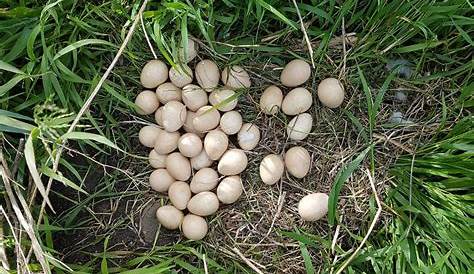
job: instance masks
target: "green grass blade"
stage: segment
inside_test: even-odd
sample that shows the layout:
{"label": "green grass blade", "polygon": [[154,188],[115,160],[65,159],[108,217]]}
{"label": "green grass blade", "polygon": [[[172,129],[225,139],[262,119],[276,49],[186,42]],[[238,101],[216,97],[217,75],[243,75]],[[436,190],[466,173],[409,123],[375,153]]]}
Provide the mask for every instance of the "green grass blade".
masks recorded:
{"label": "green grass blade", "polygon": [[255,2],[264,8],[272,13],[276,16],[282,21],[284,22],[293,29],[296,30],[298,29],[297,25],[272,6],[263,0],[255,0]]}
{"label": "green grass blade", "polygon": [[68,186],[76,190],[85,194],[89,194],[79,186],[70,180],[66,178],[62,175],[54,172],[53,170],[48,167],[44,167],[40,169],[41,172],[47,176],[57,181],[61,182],[67,186]]}
{"label": "green grass blade", "polygon": [[0,61],[0,70],[3,70],[15,73],[16,74],[25,74],[24,72],[17,68],[1,60]]}
{"label": "green grass blade", "polygon": [[1,125],[14,128],[26,133],[26,132],[30,132],[34,127],[33,125],[20,121],[14,118],[13,118],[3,115],[0,114],[0,125]]}
{"label": "green grass blade", "polygon": [[107,45],[113,47],[115,47],[115,45],[107,41],[99,39],[82,39],[84,40],[77,41],[66,47],[62,49],[53,57],[53,61],[70,52],[84,46],[93,44],[96,45]]}
{"label": "green grass blade", "polygon": [[63,140],[90,140],[101,143],[108,146],[118,150],[123,151],[115,144],[104,136],[92,133],[84,132],[72,132],[62,135]]}

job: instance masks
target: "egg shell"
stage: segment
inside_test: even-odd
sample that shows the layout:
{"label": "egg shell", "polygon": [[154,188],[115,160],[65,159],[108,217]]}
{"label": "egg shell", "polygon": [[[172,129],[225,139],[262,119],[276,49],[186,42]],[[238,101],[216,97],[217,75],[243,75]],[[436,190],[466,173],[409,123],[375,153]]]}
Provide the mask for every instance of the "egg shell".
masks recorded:
{"label": "egg shell", "polygon": [[140,81],[142,85],[146,88],[155,88],[166,81],[168,77],[168,69],[165,63],[159,60],[151,60],[144,66],[141,72],[140,77]]}
{"label": "egg shell", "polygon": [[205,191],[209,191],[213,189],[217,186],[218,182],[218,175],[216,171],[214,169],[210,168],[203,168],[196,172],[193,177],[191,182],[190,185],[191,192],[196,193],[204,192]]}
{"label": "egg shell", "polygon": [[300,59],[296,59],[289,62],[284,68],[280,76],[280,80],[282,84],[288,87],[295,87],[300,85],[306,82],[309,78],[311,74],[311,68],[308,63]]}
{"label": "egg shell", "polygon": [[163,106],[161,107],[160,107],[156,110],[154,115],[156,123],[161,126],[163,126],[163,122],[162,117]]}
{"label": "egg shell", "polygon": [[161,130],[157,137],[155,142],[154,149],[158,154],[167,154],[172,152],[177,149],[180,136],[179,132],[169,132],[162,130]]}
{"label": "egg shell", "polygon": [[149,181],[150,187],[154,190],[158,192],[164,192],[168,191],[169,187],[175,180],[169,173],[166,169],[156,169],[150,174]]}
{"label": "egg shell", "polygon": [[277,113],[281,107],[283,99],[283,94],[280,88],[274,85],[273,85],[266,88],[260,98],[260,107],[263,113],[270,115],[273,115]]}
{"label": "egg shell", "polygon": [[213,162],[209,157],[205,151],[204,148],[200,153],[200,154],[196,156],[191,158],[190,163],[191,161],[191,165],[194,170],[199,170],[203,168],[210,167],[213,163]]}
{"label": "egg shell", "polygon": [[332,78],[326,78],[319,83],[318,88],[317,94],[319,99],[324,106],[331,108],[335,108],[339,107],[342,103],[344,99],[344,88],[342,84],[338,79]]}
{"label": "egg shell", "polygon": [[191,83],[193,79],[193,73],[191,69],[187,66],[185,65],[181,66],[177,65],[176,67],[177,68],[173,67],[169,70],[169,78],[170,80],[176,87],[181,88]]}
{"label": "egg shell", "polygon": [[254,124],[250,123],[244,123],[238,133],[237,137],[238,139],[238,143],[241,148],[245,150],[251,150],[257,146],[260,139],[260,131],[258,127]]}
{"label": "egg shell", "polygon": [[306,138],[311,131],[312,125],[312,116],[307,113],[303,113],[296,116],[292,119],[290,121],[288,124],[287,129],[287,133],[290,139],[295,140],[302,140]]}
{"label": "egg shell", "polygon": [[299,201],[298,208],[298,212],[302,219],[306,221],[316,221],[322,218],[327,214],[328,210],[328,202],[329,198],[327,194],[323,193],[313,193],[305,196]]}
{"label": "egg shell", "polygon": [[181,101],[181,93],[182,93],[181,89],[176,86],[172,83],[170,82],[166,82],[157,87],[156,92],[156,94],[159,100],[162,104],[165,104],[171,101]]}
{"label": "egg shell", "polygon": [[175,101],[170,101],[164,105],[162,112],[162,121],[164,129],[169,132],[174,132],[180,129],[183,125],[185,121],[187,112],[185,106],[181,102]]}
{"label": "egg shell", "polygon": [[144,90],[138,94],[135,100],[135,104],[137,105],[137,113],[141,115],[147,115],[153,113],[159,106],[159,102],[155,92],[148,90]]}
{"label": "egg shell", "polygon": [[198,83],[205,91],[210,92],[214,90],[218,86],[219,80],[219,70],[217,65],[211,60],[206,59],[201,61],[196,65],[195,69],[195,73],[196,79]]}
{"label": "egg shell", "polygon": [[215,128],[219,125],[220,119],[220,114],[215,108],[214,110],[212,106],[202,106],[196,113],[196,115],[193,120],[193,125],[195,129],[199,132],[206,132],[211,130]]}
{"label": "egg shell", "polygon": [[288,93],[284,98],[282,104],[282,111],[287,115],[296,115],[304,112],[308,110],[311,106],[313,101],[311,93],[307,89],[303,88],[295,88]]}
{"label": "egg shell", "polygon": [[153,149],[152,149],[149,154],[148,158],[150,165],[154,168],[164,168],[167,155],[163,155],[159,154]]}
{"label": "egg shell", "polygon": [[187,53],[181,45],[179,48],[179,55],[178,53],[179,60],[185,63],[188,63],[194,59],[197,55],[198,47],[197,43],[195,43],[195,41],[189,38],[187,38]]}
{"label": "egg shell", "polygon": [[204,136],[204,133],[199,132],[195,129],[193,124],[193,120],[196,115],[196,113],[192,111],[188,110],[187,112],[186,119],[183,125],[184,130],[189,133],[194,133],[200,137],[201,138],[205,137]]}
{"label": "egg shell", "polygon": [[155,142],[162,130],[156,126],[154,125],[148,125],[141,128],[138,135],[140,143],[145,146],[150,148],[154,147]]}
{"label": "egg shell", "polygon": [[198,155],[201,151],[203,147],[203,144],[199,136],[193,133],[184,133],[180,138],[178,142],[178,148],[182,155],[186,157],[193,157]]}
{"label": "egg shell", "polygon": [[156,214],[159,223],[164,227],[170,230],[174,230],[179,228],[183,220],[184,216],[184,215],[180,210],[175,207],[171,205],[167,205],[161,207],[157,209]]}
{"label": "egg shell", "polygon": [[181,181],[185,181],[189,179],[191,175],[191,166],[189,160],[180,153],[178,152],[174,152],[176,153],[172,153],[167,157],[166,162],[166,168],[170,175],[176,179],[177,180]]}
{"label": "egg shell", "polygon": [[219,126],[222,131],[228,135],[232,135],[238,133],[241,128],[243,123],[242,118],[242,117],[239,112],[235,111],[231,111],[224,113],[221,117],[219,125]]}
{"label": "egg shell", "polygon": [[218,160],[227,149],[228,147],[228,138],[226,134],[222,131],[219,129],[215,129],[208,132],[204,140],[204,148],[207,154],[211,160]]}
{"label": "egg shell", "polygon": [[288,172],[292,175],[297,178],[302,178],[308,174],[311,162],[311,157],[308,151],[304,148],[300,146],[296,146],[289,149],[286,153],[284,159],[285,165]]}
{"label": "egg shell", "polygon": [[235,108],[238,102],[237,97],[233,98],[234,95],[235,97],[235,93],[233,90],[227,89],[217,89],[210,93],[209,98],[209,103],[213,106],[217,107],[218,110],[224,112],[229,111]]}
{"label": "egg shell", "polygon": [[259,168],[260,176],[260,177],[264,183],[268,185],[272,185],[279,181],[281,178],[283,174],[284,170],[284,163],[282,159],[279,155],[274,154],[270,154],[270,155],[265,156],[261,163]]}
{"label": "egg shell", "polygon": [[192,197],[188,203],[187,207],[190,213],[200,216],[208,216],[213,214],[218,211],[219,205],[219,201],[216,195],[213,192],[205,191],[198,193]]}
{"label": "egg shell", "polygon": [[200,108],[208,104],[208,97],[206,93],[202,88],[198,86],[193,84],[189,84],[184,87],[182,91],[182,99],[184,103],[188,109],[195,112],[196,111]]}
{"label": "egg shell", "polygon": [[218,185],[216,193],[219,200],[224,204],[230,204],[236,202],[240,197],[243,191],[243,188],[240,176],[231,176],[224,178]]}
{"label": "egg shell", "polygon": [[224,153],[219,161],[218,166],[218,172],[223,175],[227,176],[239,174],[246,169],[248,162],[247,156],[243,150],[237,149],[230,149]]}
{"label": "egg shell", "polygon": [[233,66],[224,68],[222,72],[221,79],[224,84],[229,87],[232,88],[236,89],[241,88],[249,88],[251,85],[251,81],[249,76],[247,72],[242,67],[235,65]]}
{"label": "egg shell", "polygon": [[182,210],[186,209],[187,205],[187,204],[191,198],[192,194],[189,186],[187,182],[177,181],[173,183],[169,186],[168,192],[168,196],[173,206],[180,210]]}
{"label": "egg shell", "polygon": [[184,218],[182,222],[181,229],[184,235],[187,239],[197,241],[202,239],[206,236],[208,229],[208,225],[205,219],[202,217],[193,214],[189,214],[184,217]]}

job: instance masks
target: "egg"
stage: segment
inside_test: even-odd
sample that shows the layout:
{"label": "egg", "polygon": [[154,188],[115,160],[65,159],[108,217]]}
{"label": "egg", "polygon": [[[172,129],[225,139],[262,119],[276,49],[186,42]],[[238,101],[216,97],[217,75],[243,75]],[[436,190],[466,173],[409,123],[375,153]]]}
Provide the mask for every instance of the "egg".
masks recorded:
{"label": "egg", "polygon": [[192,111],[188,110],[187,112],[186,119],[183,125],[184,130],[189,133],[194,133],[200,137],[201,138],[205,137],[204,136],[204,134],[200,132],[199,132],[195,129],[193,124],[193,120],[196,115],[196,113]]}
{"label": "egg", "polygon": [[190,84],[183,87],[182,94],[182,99],[184,103],[188,109],[195,112],[196,111],[200,108],[208,104],[208,97],[206,93],[202,88],[198,86],[193,84]]}
{"label": "egg", "polygon": [[183,125],[185,121],[187,112],[186,111],[186,107],[181,103],[177,101],[170,101],[164,105],[162,112],[162,121],[164,129],[169,132],[173,132],[179,130]]}
{"label": "egg", "polygon": [[180,136],[181,135],[177,132],[169,132],[162,130],[161,130],[157,137],[155,141],[154,150],[159,154],[167,154],[174,151],[178,147],[178,143]]}
{"label": "egg", "polygon": [[228,176],[232,175],[236,175],[244,171],[247,166],[248,160],[246,155],[243,150],[237,149],[230,149],[224,153],[218,163],[218,172],[223,175]]}
{"label": "egg", "polygon": [[186,157],[193,157],[198,155],[201,151],[203,147],[203,144],[200,138],[196,134],[192,133],[184,133],[180,138],[178,142],[178,148],[182,155]]}
{"label": "egg", "polygon": [[243,123],[242,118],[242,117],[239,112],[235,111],[231,111],[224,113],[221,117],[219,125],[219,126],[222,131],[228,135],[232,135],[238,133],[238,132],[241,128]]}
{"label": "egg", "polygon": [[140,81],[142,85],[146,88],[154,88],[163,83],[167,80],[168,76],[168,69],[165,63],[159,60],[151,60],[144,66],[141,72],[140,77]]}
{"label": "egg", "polygon": [[183,63],[188,63],[194,59],[197,55],[198,46],[194,41],[194,40],[187,38],[187,52],[185,52],[183,47],[180,47],[179,50],[179,60],[185,62]]}
{"label": "egg", "polygon": [[171,202],[177,209],[182,210],[186,209],[188,203],[191,198],[192,194],[189,186],[187,182],[177,181],[173,183],[169,187],[168,191],[168,195]]}
{"label": "egg", "polygon": [[260,98],[260,107],[263,113],[270,115],[272,115],[276,114],[279,110],[282,104],[283,98],[283,94],[280,88],[274,85],[273,85],[266,88]]}
{"label": "egg", "polygon": [[149,154],[148,158],[150,165],[154,168],[164,168],[167,155],[163,155],[159,154],[153,149],[152,149]]}
{"label": "egg", "polygon": [[283,99],[281,107],[283,112],[287,115],[296,115],[304,112],[308,110],[311,106],[313,101],[311,93],[307,89],[303,88],[295,88],[288,93]]}
{"label": "egg", "polygon": [[238,143],[241,148],[245,150],[251,150],[257,146],[260,139],[260,131],[258,127],[254,124],[250,123],[247,123],[243,124],[237,135],[238,139]]}
{"label": "egg", "polygon": [[249,88],[251,85],[251,81],[249,75],[242,67],[235,65],[231,67],[226,67],[222,72],[221,79],[223,83],[227,86],[231,88],[237,89],[238,88]]}
{"label": "egg", "polygon": [[227,89],[218,89],[210,93],[209,98],[209,103],[213,106],[214,106],[219,110],[224,112],[229,111],[235,108],[237,104],[237,96],[235,96],[235,92],[231,90]]}
{"label": "egg", "polygon": [[218,182],[218,175],[216,171],[214,169],[210,168],[203,168],[196,172],[193,177],[190,184],[190,188],[191,192],[195,193],[199,193],[205,191],[209,191],[213,189],[217,186]]}
{"label": "egg", "polygon": [[208,230],[208,226],[206,220],[202,217],[195,215],[191,214],[187,214],[184,218],[182,222],[181,229],[184,235],[187,239],[196,241],[199,240],[203,239],[206,235]]}
{"label": "egg", "polygon": [[167,192],[170,186],[175,180],[168,172],[166,169],[156,169],[150,174],[149,181],[150,187],[154,190],[158,192]]}
{"label": "egg", "polygon": [[195,73],[196,79],[198,83],[205,91],[210,92],[214,90],[218,86],[219,80],[219,70],[216,64],[210,60],[206,59],[201,61],[196,65],[195,69]]}
{"label": "egg", "polygon": [[163,126],[162,114],[163,108],[164,107],[159,107],[155,112],[155,120],[158,125]]}
{"label": "egg", "polygon": [[317,93],[319,99],[324,106],[331,108],[335,108],[339,107],[342,103],[344,99],[344,89],[342,83],[338,79],[332,78],[326,78],[319,83]]}
{"label": "egg", "polygon": [[178,152],[174,152],[176,153],[172,153],[167,157],[166,162],[166,168],[169,174],[177,180],[181,181],[185,181],[189,179],[191,175],[191,167],[190,163],[188,159]]}
{"label": "egg", "polygon": [[288,124],[287,129],[287,133],[290,139],[295,140],[302,140],[306,138],[311,131],[312,125],[312,116],[307,113],[303,113],[296,116],[292,119],[290,121]]}
{"label": "egg", "polygon": [[241,195],[243,191],[242,183],[241,180],[240,176],[231,176],[224,178],[219,184],[216,191],[218,199],[224,204],[229,204],[233,203],[238,200]]}
{"label": "egg", "polygon": [[170,205],[166,205],[161,207],[157,209],[156,214],[159,223],[164,227],[170,230],[174,230],[179,228],[183,220],[184,215],[180,210],[175,207]]}
{"label": "egg", "polygon": [[205,191],[198,193],[192,197],[188,203],[187,207],[190,213],[200,216],[208,216],[213,214],[218,211],[219,205],[219,201],[216,195],[213,192]]}
{"label": "egg", "polygon": [[290,174],[297,178],[302,178],[308,174],[311,162],[311,158],[309,152],[304,148],[300,146],[296,146],[289,149],[286,153],[284,159],[285,164],[286,168]]}
{"label": "egg", "polygon": [[156,94],[159,100],[162,104],[165,104],[171,101],[181,101],[181,93],[182,93],[181,89],[176,86],[172,83],[170,82],[166,82],[157,87],[156,92]]}
{"label": "egg", "polygon": [[311,73],[311,69],[309,64],[301,59],[296,59],[289,62],[284,68],[280,76],[280,80],[282,84],[288,87],[295,87],[300,85],[306,82],[309,78]]}
{"label": "egg", "polygon": [[137,113],[141,115],[145,115],[153,113],[159,107],[159,103],[158,99],[156,95],[153,91],[148,90],[144,90],[138,94],[135,100],[135,105],[137,105]]}
{"label": "egg", "polygon": [[191,69],[187,66],[186,65],[182,66],[177,65],[176,67],[177,68],[173,67],[169,70],[169,78],[170,80],[176,87],[181,88],[191,83],[193,79],[193,73]]}
{"label": "egg", "polygon": [[218,129],[215,129],[208,132],[204,140],[204,148],[207,154],[211,160],[218,160],[227,149],[228,147],[228,138],[226,134],[222,131]]}
{"label": "egg", "polygon": [[259,168],[260,176],[260,177],[264,183],[268,185],[272,185],[279,181],[283,174],[284,170],[284,163],[282,159],[279,155],[274,154],[270,154],[270,155],[265,156],[261,163]]}
{"label": "egg", "polygon": [[220,121],[220,114],[215,108],[214,110],[212,106],[204,106],[199,109],[196,113],[196,115],[193,120],[193,125],[195,129],[199,132],[206,132],[213,129],[217,127]]}
{"label": "egg", "polygon": [[200,153],[200,154],[196,156],[191,158],[190,163],[191,161],[191,165],[194,170],[199,170],[203,168],[210,167],[213,163],[213,162],[209,157],[205,151],[204,148]]}
{"label": "egg", "polygon": [[141,128],[138,135],[140,143],[145,146],[150,148],[155,146],[154,145],[156,140],[159,134],[162,130],[156,126],[149,125]]}
{"label": "egg", "polygon": [[302,219],[306,221],[316,221],[322,218],[327,214],[328,210],[328,202],[329,198],[327,194],[323,193],[313,193],[305,196],[299,201],[298,208],[298,212]]}

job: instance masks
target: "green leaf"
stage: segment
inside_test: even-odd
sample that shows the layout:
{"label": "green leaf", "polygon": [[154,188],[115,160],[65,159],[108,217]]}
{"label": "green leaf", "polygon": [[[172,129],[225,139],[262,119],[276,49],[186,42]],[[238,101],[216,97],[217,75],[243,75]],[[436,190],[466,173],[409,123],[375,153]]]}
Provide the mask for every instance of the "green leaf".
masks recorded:
{"label": "green leaf", "polygon": [[111,141],[105,137],[101,135],[92,133],[84,132],[70,132],[63,135],[62,134],[62,138],[66,140],[90,140],[98,142],[118,150],[123,151],[116,145]]}
{"label": "green leaf", "polygon": [[72,44],[68,46],[67,46],[61,50],[53,57],[53,61],[70,52],[84,46],[92,44],[99,45],[107,45],[113,47],[115,47],[115,45],[107,41],[99,39],[82,39],[84,40],[77,41]]}
{"label": "green leaf", "polygon": [[25,79],[30,77],[29,75],[21,74],[19,75],[17,75],[9,80],[8,82],[1,86],[0,87],[0,96],[2,96],[10,90],[21,81]]}
{"label": "green leaf", "polygon": [[255,2],[272,13],[279,18],[279,19],[287,24],[292,28],[296,30],[297,28],[296,24],[285,16],[272,6],[263,0],[255,0]]}
{"label": "green leaf", "polygon": [[[312,263],[312,260],[308,250],[305,244],[301,242],[299,242],[301,253],[304,260],[305,267],[306,271],[307,274],[315,274],[315,269]],[[299,231],[297,230],[296,231],[299,235]]]}
{"label": "green leaf", "polygon": [[72,188],[85,194],[89,194],[85,191],[79,186],[73,182],[66,178],[62,175],[54,172],[51,168],[47,167],[42,167],[40,170],[42,173],[51,178],[57,181],[61,182],[67,186],[71,187]]}
{"label": "green leaf", "polygon": [[34,127],[33,125],[26,123],[10,117],[3,115],[0,114],[0,125],[2,125],[17,129],[22,132],[30,132]]}
{"label": "green leaf", "polygon": [[394,52],[399,53],[405,53],[433,48],[445,43],[446,42],[440,41],[426,41],[428,42],[424,42],[407,46],[398,48],[393,50]]}
{"label": "green leaf", "polygon": [[11,72],[18,74],[20,74],[24,75],[26,73],[17,68],[1,60],[0,61],[0,69],[3,70]]}

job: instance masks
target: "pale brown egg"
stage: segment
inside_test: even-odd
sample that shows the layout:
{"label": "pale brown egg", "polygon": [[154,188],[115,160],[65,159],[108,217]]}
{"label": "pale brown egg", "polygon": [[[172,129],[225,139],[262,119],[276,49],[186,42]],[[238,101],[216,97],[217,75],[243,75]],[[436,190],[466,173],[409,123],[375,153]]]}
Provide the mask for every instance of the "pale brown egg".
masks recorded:
{"label": "pale brown egg", "polygon": [[181,181],[185,181],[189,179],[191,175],[191,166],[189,160],[180,153],[176,152],[174,153],[169,154],[166,160],[166,168],[169,174],[177,180]]}
{"label": "pale brown egg", "polygon": [[243,124],[237,135],[238,139],[238,143],[241,148],[245,150],[251,150],[257,146],[260,139],[260,131],[258,127],[254,124],[250,123],[247,123]]}
{"label": "pale brown egg", "polygon": [[214,169],[210,168],[204,168],[202,169],[201,169],[195,173],[190,184],[190,188],[191,192],[195,193],[199,193],[205,191],[209,191],[213,189],[217,186],[218,182],[218,175],[216,171]]}
{"label": "pale brown egg", "polygon": [[187,182],[177,181],[173,183],[169,187],[168,191],[168,195],[171,202],[177,209],[182,210],[186,209],[187,205],[187,204],[191,198],[192,194],[189,186]]}
{"label": "pale brown egg", "polygon": [[288,124],[287,129],[287,133],[290,139],[295,140],[302,140],[306,138],[311,131],[312,125],[312,116],[307,113],[303,113],[296,116],[292,119],[290,121]]}
{"label": "pale brown egg", "polygon": [[208,103],[208,98],[207,94],[202,88],[198,86],[193,84],[190,84],[183,87],[182,94],[182,99],[184,103],[188,109],[194,112]]}
{"label": "pale brown egg", "polygon": [[170,80],[176,87],[181,88],[191,83],[193,79],[193,73],[191,69],[186,65],[178,65],[175,67],[177,68],[173,67],[169,70],[169,78]]}
{"label": "pale brown egg", "polygon": [[229,111],[235,108],[238,102],[237,98],[234,91],[229,89],[217,89],[210,93],[209,98],[209,103],[213,106],[217,107],[217,109],[224,112]]}
{"label": "pale brown egg", "polygon": [[318,97],[322,104],[330,108],[335,108],[339,107],[342,103],[344,99],[344,88],[342,84],[338,79],[332,78],[325,78],[318,86],[318,92],[317,90]]}
{"label": "pale brown egg", "polygon": [[137,113],[141,115],[147,115],[153,113],[159,106],[159,102],[155,92],[148,90],[144,90],[138,94],[135,100],[135,104],[137,105]]}
{"label": "pale brown egg", "polygon": [[198,155],[201,151],[203,148],[203,143],[198,135],[197,135],[193,133],[184,133],[180,138],[178,142],[178,148],[182,155],[186,157],[194,157]]}
{"label": "pale brown egg", "polygon": [[276,114],[279,110],[282,104],[283,98],[283,94],[280,88],[274,85],[267,87],[263,93],[260,99],[260,107],[263,113],[270,115],[272,115]]}
{"label": "pale brown egg", "polygon": [[259,169],[260,177],[264,183],[268,185],[272,185],[279,181],[281,178],[283,174],[284,170],[284,163],[282,159],[279,155],[273,154],[272,154],[265,156],[261,163]]}
{"label": "pale brown egg", "polygon": [[157,87],[156,92],[156,94],[159,100],[162,104],[165,104],[171,101],[181,101],[181,96],[182,92],[181,89],[176,86],[172,83],[170,82],[166,82]]}
{"label": "pale brown egg", "polygon": [[141,84],[146,88],[155,88],[166,81],[168,77],[168,69],[165,63],[159,60],[151,60],[144,66],[141,72],[140,79]]}
{"label": "pale brown egg", "polygon": [[215,108],[214,110],[212,106],[204,106],[199,109],[196,113],[196,115],[193,120],[193,125],[195,129],[199,132],[206,132],[215,128],[219,125],[220,119],[220,114]]}
{"label": "pale brown egg", "polygon": [[286,152],[284,160],[286,168],[290,174],[297,178],[302,178],[308,174],[310,166],[311,162],[311,157],[308,151],[304,148],[300,146],[296,146],[291,148]]}
{"label": "pale brown egg", "polygon": [[236,175],[240,173],[246,169],[248,161],[247,157],[244,151],[239,149],[230,149],[225,152],[219,161],[218,166],[218,172],[223,175],[228,176],[232,175]]}
{"label": "pale brown egg", "polygon": [[183,125],[185,121],[187,112],[185,106],[181,102],[175,101],[170,101],[164,105],[162,112],[162,121],[164,129],[169,132],[174,132],[180,129]]}
{"label": "pale brown egg", "polygon": [[328,210],[328,202],[329,198],[327,194],[323,193],[313,193],[305,196],[301,199],[298,205],[298,212],[302,219],[306,221],[316,221],[322,218],[327,214]]}
{"label": "pale brown egg", "polygon": [[242,117],[239,112],[235,111],[231,111],[224,113],[221,117],[219,125],[219,126],[222,131],[228,135],[232,135],[238,133],[241,128],[243,123],[242,118]]}
{"label": "pale brown egg", "polygon": [[164,192],[168,191],[169,187],[175,180],[168,172],[166,169],[156,169],[150,174],[149,181],[150,187],[154,190],[158,192]]}
{"label": "pale brown egg", "polygon": [[196,65],[195,69],[195,73],[196,79],[198,83],[204,90],[208,92],[212,92],[218,85],[219,81],[219,70],[217,66],[213,61],[207,59],[201,61]]}
{"label": "pale brown egg", "polygon": [[150,148],[153,147],[155,142],[158,137],[159,134],[162,130],[158,127],[154,125],[148,125],[141,128],[138,135],[140,143],[145,146]]}
{"label": "pale brown egg", "polygon": [[238,200],[242,193],[243,192],[243,188],[240,176],[230,176],[225,178],[218,184],[217,191],[216,191],[218,199],[224,204],[229,204],[233,203]]}
{"label": "pale brown egg", "polygon": [[163,126],[163,122],[162,117],[163,106],[161,107],[159,107],[155,112],[155,120],[158,125]]}
{"label": "pale brown egg", "polygon": [[208,230],[208,226],[206,220],[202,217],[195,215],[191,214],[187,214],[184,218],[182,222],[181,228],[184,235],[187,239],[197,241],[203,239],[206,235]]}
{"label": "pale brown egg", "polygon": [[156,214],[159,223],[164,227],[170,230],[174,230],[179,228],[183,220],[184,216],[184,215],[180,210],[175,207],[171,205],[167,205],[161,207],[157,209]]}
{"label": "pale brown egg", "polygon": [[218,211],[219,205],[219,201],[216,195],[213,192],[205,191],[198,193],[192,197],[188,203],[187,208],[190,213],[200,216],[208,216],[213,214]]}
{"label": "pale brown egg", "polygon": [[235,65],[233,66],[224,68],[222,72],[221,79],[224,84],[229,87],[232,88],[236,89],[241,88],[249,88],[251,85],[251,81],[249,76],[247,72],[242,67]]}
{"label": "pale brown egg", "polygon": [[178,143],[180,136],[179,132],[169,132],[162,130],[161,130],[157,137],[155,142],[154,149],[158,154],[167,154],[173,152],[176,148],[177,150]]}
{"label": "pale brown egg", "polygon": [[150,165],[154,168],[164,168],[167,155],[163,155],[159,154],[153,149],[152,149],[149,154],[148,160],[149,160]]}
{"label": "pale brown egg", "polygon": [[280,79],[282,84],[288,87],[295,87],[300,85],[306,82],[309,78],[311,74],[311,68],[308,63],[300,59],[296,59],[291,61],[286,65],[281,74]]}
{"label": "pale brown egg", "polygon": [[204,141],[204,148],[206,152],[210,159],[214,160],[218,160],[227,149],[228,147],[228,138],[226,134],[222,131],[219,129],[215,129],[210,131],[206,134]]}
{"label": "pale brown egg", "polygon": [[199,132],[195,129],[193,124],[193,120],[196,115],[196,113],[192,111],[188,110],[187,113],[185,122],[183,126],[184,130],[189,133],[193,133],[197,134],[200,138],[203,138],[204,137],[204,133]]}
{"label": "pale brown egg", "polygon": [[188,63],[194,59],[197,55],[198,48],[198,44],[193,40],[189,38],[187,40],[187,51],[185,51],[183,47],[180,46],[179,51],[179,60],[185,63]]}
{"label": "pale brown egg", "polygon": [[210,167],[213,163],[213,162],[209,157],[205,151],[204,148],[200,153],[200,154],[196,156],[191,158],[190,163],[191,161],[191,165],[194,170],[199,170],[203,168]]}
{"label": "pale brown egg", "polygon": [[313,101],[311,93],[307,89],[303,88],[295,88],[288,93],[284,98],[282,104],[282,111],[287,115],[296,115],[304,112],[308,110],[311,106]]}

